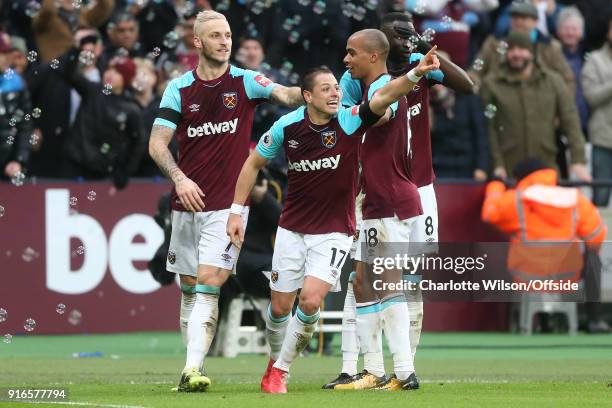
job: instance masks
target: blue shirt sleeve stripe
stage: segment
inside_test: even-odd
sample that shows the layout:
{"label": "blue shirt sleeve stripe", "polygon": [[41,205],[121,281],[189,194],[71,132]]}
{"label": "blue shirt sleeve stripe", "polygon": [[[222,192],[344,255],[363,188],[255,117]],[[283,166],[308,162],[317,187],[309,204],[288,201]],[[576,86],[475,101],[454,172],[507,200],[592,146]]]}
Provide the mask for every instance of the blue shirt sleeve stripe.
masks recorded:
{"label": "blue shirt sleeve stripe", "polygon": [[[181,114],[181,98],[180,89],[190,86],[195,81],[195,77],[193,76],[193,72],[189,71],[178,78],[172,79],[167,85],[162,97],[159,108],[166,108],[171,109]],[[168,127],[172,129],[176,129],[177,125],[165,119],[157,117],[153,123],[156,124]]]}
{"label": "blue shirt sleeve stripe", "polygon": [[159,125],[163,126],[176,130],[177,126],[176,124],[165,119],[160,118],[156,118],[153,124],[155,125]]}

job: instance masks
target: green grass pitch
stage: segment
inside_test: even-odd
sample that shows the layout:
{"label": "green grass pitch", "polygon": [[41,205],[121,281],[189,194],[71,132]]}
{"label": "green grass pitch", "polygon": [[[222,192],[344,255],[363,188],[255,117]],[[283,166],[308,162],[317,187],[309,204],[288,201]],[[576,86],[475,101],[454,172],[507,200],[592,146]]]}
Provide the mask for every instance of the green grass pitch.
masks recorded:
{"label": "green grass pitch", "polygon": [[[423,335],[416,360],[417,372],[422,382],[420,390],[415,392],[337,391],[321,390],[321,385],[337,375],[341,364],[339,351],[333,358],[311,355],[299,359],[293,366],[287,395],[264,395],[259,390],[259,381],[266,364],[266,356],[241,355],[234,359],[208,358],[205,366],[213,384],[209,392],[202,394],[173,393],[169,390],[177,381],[184,362],[184,355],[179,333],[140,333],[115,335],[50,336],[15,336],[11,344],[0,343],[0,387],[68,387],[70,405],[37,403],[35,407],[94,406],[111,408],[154,407],[294,407],[320,408],[325,407],[483,407],[612,407],[612,336],[576,336],[544,335],[528,337],[505,334],[448,333]],[[72,352],[103,352],[102,358],[72,358]],[[35,405],[30,403],[0,402],[0,407],[25,407]],[[385,366],[392,367],[388,356]]]}

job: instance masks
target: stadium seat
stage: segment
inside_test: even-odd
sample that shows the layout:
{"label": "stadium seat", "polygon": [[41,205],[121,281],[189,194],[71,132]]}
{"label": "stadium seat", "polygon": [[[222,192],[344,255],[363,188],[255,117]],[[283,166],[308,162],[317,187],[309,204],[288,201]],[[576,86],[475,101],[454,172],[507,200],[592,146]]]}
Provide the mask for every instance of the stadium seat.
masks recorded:
{"label": "stadium seat", "polygon": [[216,344],[214,354],[226,357],[235,357],[241,353],[259,353],[264,354],[268,353],[264,330],[260,330],[257,326],[242,326],[242,317],[244,311],[254,311],[254,313],[261,313],[262,320],[266,318],[264,314],[268,307],[269,299],[255,298],[253,300],[258,310],[254,310],[253,305],[242,294],[231,300],[227,314],[223,317],[218,326]]}
{"label": "stadium seat", "polygon": [[563,302],[561,294],[539,293],[524,293],[520,302],[519,323],[519,327],[522,334],[531,335],[532,331],[533,317],[539,313],[562,313],[567,316],[568,326],[568,334],[572,335],[576,335],[578,327],[578,322],[577,307],[575,302]]}

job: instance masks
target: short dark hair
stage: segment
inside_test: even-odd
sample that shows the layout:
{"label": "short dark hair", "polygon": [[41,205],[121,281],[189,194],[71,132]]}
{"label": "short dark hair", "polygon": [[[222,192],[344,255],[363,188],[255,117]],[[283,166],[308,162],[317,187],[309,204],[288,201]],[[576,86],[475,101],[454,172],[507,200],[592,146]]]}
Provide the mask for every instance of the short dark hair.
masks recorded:
{"label": "short dark hair", "polygon": [[113,29],[120,23],[125,22],[129,22],[133,21],[134,22],[138,25],[138,21],[135,16],[130,13],[126,12],[120,12],[118,13],[117,13],[112,16],[108,25],[108,29],[112,30]]}
{"label": "short dark hair", "polygon": [[327,66],[319,66],[315,67],[309,69],[303,74],[300,86],[301,86],[301,92],[308,91],[312,92],[315,84],[315,79],[317,75],[322,74],[334,74]]}
{"label": "short dark hair", "polygon": [[250,40],[258,42],[261,46],[262,48],[264,47],[264,43],[262,38],[260,36],[254,35],[245,35],[239,39],[239,47],[241,47],[246,41],[250,41]]}
{"label": "short dark hair", "polygon": [[381,27],[387,24],[388,24],[399,21],[404,22],[413,23],[413,19],[411,14],[407,12],[392,12],[385,14],[382,18],[380,24]]}

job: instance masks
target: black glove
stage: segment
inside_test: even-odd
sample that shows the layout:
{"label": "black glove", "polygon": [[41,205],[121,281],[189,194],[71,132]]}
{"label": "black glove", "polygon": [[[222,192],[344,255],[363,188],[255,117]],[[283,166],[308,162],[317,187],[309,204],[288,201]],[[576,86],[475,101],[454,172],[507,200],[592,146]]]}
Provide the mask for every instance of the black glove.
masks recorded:
{"label": "black glove", "polygon": [[401,38],[406,39],[416,38],[418,39],[415,45],[415,50],[419,53],[425,55],[432,48],[432,44],[422,39],[422,38],[417,32],[412,29],[407,28],[396,25],[393,26],[394,30]]}

